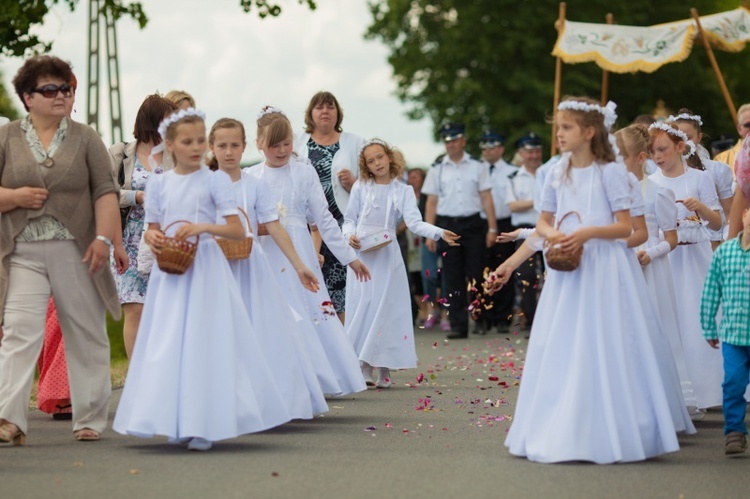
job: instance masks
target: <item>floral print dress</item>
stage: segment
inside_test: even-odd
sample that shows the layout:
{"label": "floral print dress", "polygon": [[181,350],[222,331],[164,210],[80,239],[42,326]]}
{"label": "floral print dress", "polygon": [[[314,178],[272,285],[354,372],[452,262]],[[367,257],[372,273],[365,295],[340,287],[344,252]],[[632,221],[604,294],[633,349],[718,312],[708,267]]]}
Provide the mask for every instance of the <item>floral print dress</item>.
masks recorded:
{"label": "floral print dress", "polygon": [[[123,232],[123,244],[129,260],[129,266],[125,274],[118,274],[113,262],[112,269],[117,287],[119,297],[121,304],[132,303],[144,304],[149,274],[138,271],[137,264],[138,251],[144,228],[145,209],[143,205],[136,205],[130,211]],[[144,191],[148,179],[152,172],[145,168],[136,157],[131,182],[131,190]],[[158,166],[153,173],[162,173],[162,167]]]}
{"label": "floral print dress", "polygon": [[[311,138],[307,142],[309,160],[318,174],[329,206],[329,210],[340,226],[344,223],[344,217],[335,201],[331,177],[333,157],[340,148],[339,142],[325,146],[320,145]],[[345,309],[346,281],[347,276],[346,267],[339,262],[323,241],[320,252],[324,258],[324,263],[322,267],[322,273],[333,304],[337,313],[343,313]]]}

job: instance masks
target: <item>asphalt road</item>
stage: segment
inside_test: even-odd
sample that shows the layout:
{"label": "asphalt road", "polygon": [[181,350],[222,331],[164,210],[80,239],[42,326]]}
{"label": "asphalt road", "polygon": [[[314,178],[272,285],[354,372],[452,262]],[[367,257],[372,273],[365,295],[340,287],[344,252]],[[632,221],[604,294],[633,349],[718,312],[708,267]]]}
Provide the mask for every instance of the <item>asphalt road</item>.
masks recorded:
{"label": "asphalt road", "polygon": [[[167,444],[165,439],[138,439],[107,431],[99,443],[73,442],[70,423],[55,421],[40,412],[32,412],[26,448],[0,446],[0,498],[187,498],[198,497],[361,498],[524,497],[595,498],[744,498],[750,496],[750,458],[727,459],[723,454],[722,415],[713,410],[697,425],[699,434],[680,438],[682,451],[641,463],[617,465],[597,465],[582,463],[543,465],[510,456],[502,444],[511,422],[526,342],[522,334],[473,336],[468,340],[445,342],[439,331],[419,331],[416,336],[421,364],[418,369],[393,373],[394,387],[329,400],[330,412],[311,421],[296,421],[270,431],[219,443],[209,452],[188,452],[184,447]],[[121,392],[116,389],[110,406],[112,418]]]}

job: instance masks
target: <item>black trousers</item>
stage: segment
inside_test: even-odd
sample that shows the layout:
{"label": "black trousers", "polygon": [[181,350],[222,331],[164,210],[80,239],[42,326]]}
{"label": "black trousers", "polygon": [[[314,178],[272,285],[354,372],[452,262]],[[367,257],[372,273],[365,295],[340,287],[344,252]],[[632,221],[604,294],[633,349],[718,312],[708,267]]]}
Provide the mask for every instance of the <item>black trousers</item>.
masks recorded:
{"label": "black trousers", "polygon": [[442,271],[446,288],[443,296],[447,295],[451,328],[456,333],[467,335],[469,322],[468,304],[475,298],[467,292],[467,286],[473,281],[480,287],[487,261],[486,234],[486,222],[477,214],[469,217],[450,217],[438,216],[436,222],[439,227],[453,231],[461,236],[459,240],[460,246],[453,247],[449,246],[442,240],[438,242],[438,251],[442,256],[443,267]]}
{"label": "black trousers", "polygon": [[[543,280],[544,268],[544,261],[542,256],[542,252],[536,252],[532,256],[519,266],[516,272],[516,291],[520,296],[520,307],[526,319],[526,324],[530,328],[534,317]],[[524,241],[517,241],[517,247],[524,243]],[[525,225],[516,228],[528,228]]]}
{"label": "black trousers", "polygon": [[[515,288],[515,273],[513,273],[508,283],[493,294],[485,297],[488,305],[491,304],[491,308],[484,310],[480,318],[481,323],[487,327],[499,326],[501,327],[510,325],[512,320],[514,302],[516,293]],[[492,271],[506,260],[514,253],[516,246],[513,242],[497,244],[488,249],[488,266]],[[498,219],[497,222],[498,233],[503,232],[511,232],[513,228],[510,217],[503,219]]]}

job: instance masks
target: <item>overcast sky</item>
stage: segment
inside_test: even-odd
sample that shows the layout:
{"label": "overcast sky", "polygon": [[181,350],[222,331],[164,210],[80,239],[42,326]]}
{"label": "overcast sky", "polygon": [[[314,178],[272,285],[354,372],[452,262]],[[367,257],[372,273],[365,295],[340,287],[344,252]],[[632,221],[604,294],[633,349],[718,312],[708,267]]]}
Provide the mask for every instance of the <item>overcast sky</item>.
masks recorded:
{"label": "overcast sky", "polygon": [[[345,112],[344,129],[368,138],[380,137],[401,148],[411,166],[426,166],[443,148],[432,140],[430,121],[410,121],[405,116],[406,106],[396,98],[386,49],[379,41],[365,41],[362,36],[371,19],[366,0],[319,0],[317,11],[312,11],[293,0],[275,0],[284,8],[281,17],[260,20],[255,13],[244,14],[237,0],[142,0],[150,22],[144,30],[139,30],[135,22],[125,18],[118,22],[118,47],[125,139],[130,141],[136,111],[145,96],[156,91],[164,93],[171,89],[184,89],[196,97],[197,105],[207,113],[209,124],[221,117],[234,117],[245,122],[250,143],[255,140],[254,122],[259,109],[267,104],[282,108],[290,118],[296,131],[302,128],[304,111],[311,96],[319,90],[329,90],[336,95]],[[55,41],[51,53],[71,62],[79,80],[75,120],[86,121],[87,30],[88,2],[82,0],[73,14],[63,5],[56,5],[38,32],[47,40]],[[105,142],[111,142],[106,87],[106,66],[102,58],[100,120]],[[0,63],[7,89],[12,92],[11,79],[22,63],[22,59],[2,59]],[[245,161],[258,156],[250,145],[245,154]],[[17,108],[22,109],[21,102],[16,99]]]}

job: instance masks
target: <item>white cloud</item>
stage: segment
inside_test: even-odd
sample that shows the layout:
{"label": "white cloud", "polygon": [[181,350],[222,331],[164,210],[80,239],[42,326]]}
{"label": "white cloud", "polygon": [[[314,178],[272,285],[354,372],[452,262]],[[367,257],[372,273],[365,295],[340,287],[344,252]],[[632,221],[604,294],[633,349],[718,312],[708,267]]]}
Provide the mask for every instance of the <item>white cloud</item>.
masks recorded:
{"label": "white cloud", "polygon": [[[344,129],[368,137],[379,136],[400,147],[412,165],[428,165],[440,151],[442,146],[433,142],[429,121],[412,122],[405,117],[406,106],[397,100],[385,46],[362,38],[371,18],[365,0],[326,0],[318,2],[318,9],[313,12],[295,2],[283,2],[284,11],[279,18],[259,19],[255,13],[244,14],[236,0],[190,1],[164,0],[143,3],[150,21],[145,30],[139,30],[134,22],[124,18],[118,24],[118,45],[124,128],[127,141],[139,105],[145,96],[156,91],[164,92],[176,88],[190,92],[211,120],[224,116],[236,117],[244,122],[250,136],[254,136],[254,119],[260,107],[270,103],[285,110],[296,128],[302,127],[304,110],[312,94],[323,88],[336,94],[345,111]],[[80,2],[77,10],[71,14],[64,5],[55,7],[38,31],[43,38],[55,40],[52,53],[72,62],[81,84],[76,105],[76,119],[85,122],[88,12],[85,2]],[[105,141],[109,141],[106,65],[102,57],[100,79],[101,85],[100,122]],[[19,59],[0,60],[7,88],[11,89],[10,81],[23,61]],[[248,147],[246,159],[258,155]]]}

